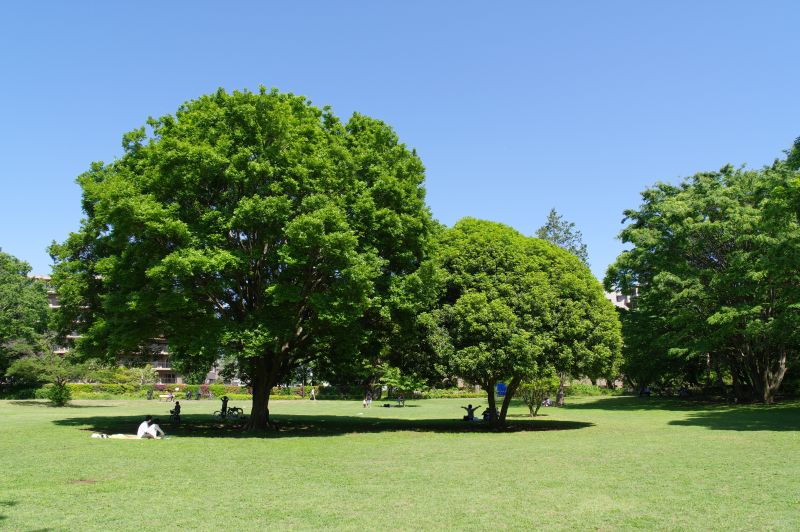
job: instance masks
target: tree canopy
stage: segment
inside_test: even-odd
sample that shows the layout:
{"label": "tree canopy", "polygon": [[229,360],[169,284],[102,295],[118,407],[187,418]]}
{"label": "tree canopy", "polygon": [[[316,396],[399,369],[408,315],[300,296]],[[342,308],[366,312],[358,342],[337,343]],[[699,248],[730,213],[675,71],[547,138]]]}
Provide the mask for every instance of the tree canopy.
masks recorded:
{"label": "tree canopy", "polygon": [[368,346],[393,334],[391,313],[402,306],[405,277],[415,271],[424,257],[432,222],[424,200],[424,167],[415,153],[401,144],[393,130],[382,122],[356,113],[344,124],[327,108],[320,110],[302,97],[262,89],[257,93],[220,91],[183,104],[176,114],[149,120],[150,134],[142,127],[123,136],[124,155],[110,164],[97,163],[77,179],[83,190],[83,208],[86,216],[79,231],[50,249],[56,261],[54,276],[62,298],[62,328],[79,322],[83,335],[76,348],[89,356],[109,357],[140,349],[157,332],[167,337],[172,358],[188,368],[206,366],[223,355],[232,360],[253,390],[252,428],[267,427],[269,390],[297,366],[318,359],[340,360],[356,357]]}
{"label": "tree canopy", "polygon": [[0,379],[4,376],[11,363],[22,356],[32,354],[40,350],[40,344],[48,326],[49,310],[45,285],[27,276],[31,269],[28,264],[0,250]]}
{"label": "tree canopy", "polygon": [[610,302],[605,299],[600,284],[577,258],[556,246],[539,239],[526,237],[508,226],[465,217],[444,233],[434,259],[443,272],[440,298],[436,309],[421,316],[421,321],[430,333],[430,341],[447,371],[484,387],[488,394],[490,417],[495,413],[495,385],[502,381],[509,383],[499,418],[503,422],[510,401],[521,381],[552,370],[580,374],[607,370],[618,357],[621,340],[618,320]]}
{"label": "tree canopy", "polygon": [[798,170],[784,160],[761,170],[735,169],[728,165],[719,171],[696,174],[676,186],[660,183],[642,193],[643,203],[638,209],[625,211],[628,224],[621,234],[622,241],[633,245],[607,270],[606,285],[629,293],[638,288],[635,306],[626,317],[626,372],[644,383],[663,377],[692,382],[705,370],[726,374],[740,398],[754,397],[767,403],[772,402],[788,368],[796,362],[800,346],[800,313],[796,304],[800,299],[800,226],[798,222],[798,206],[791,192],[798,182]]}

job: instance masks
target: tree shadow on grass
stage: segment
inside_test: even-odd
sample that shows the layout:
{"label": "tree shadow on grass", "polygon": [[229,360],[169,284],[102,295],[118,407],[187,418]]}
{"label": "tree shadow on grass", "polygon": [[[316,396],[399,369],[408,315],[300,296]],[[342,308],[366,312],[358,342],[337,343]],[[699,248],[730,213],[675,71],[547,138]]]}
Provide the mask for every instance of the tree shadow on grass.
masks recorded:
{"label": "tree shadow on grass", "polygon": [[[10,500],[0,500],[0,509],[5,508],[12,507],[18,504],[16,501]],[[8,518],[5,514],[0,514],[0,521],[4,520]]]}
{"label": "tree shadow on grass", "polygon": [[699,426],[714,430],[753,431],[800,431],[800,406],[794,405],[746,405],[698,412],[691,414],[685,419],[669,421],[669,425],[680,426]]}
{"label": "tree shadow on grass", "polygon": [[673,398],[651,397],[621,396],[611,396],[576,402],[572,401],[568,397],[565,408],[572,410],[584,410],[633,411],[662,410],[678,411],[695,410],[702,408],[731,408],[727,404],[702,398]]}
{"label": "tree shadow on grass", "polygon": [[669,426],[702,426],[714,430],[757,431],[800,431],[800,402],[794,401],[773,405],[749,404],[731,405],[724,403],[696,398],[681,399],[677,398],[616,397],[614,398],[604,398],[582,403],[568,404],[566,408],[571,410],[594,409],[613,411],[654,411],[661,410],[690,412],[686,418],[668,421]]}
{"label": "tree shadow on grass", "polygon": [[[483,434],[537,431],[572,430],[590,427],[592,423],[584,422],[553,420],[510,420],[505,427],[499,427],[450,419],[434,419],[412,420],[361,417],[351,416],[273,415],[270,419],[278,424],[279,430],[257,433],[244,431],[241,424],[222,422],[208,415],[185,415],[180,425],[172,425],[165,419],[160,423],[168,436],[213,438],[218,437],[237,438],[260,437],[324,437],[348,434],[394,432],[401,431],[464,434]],[[79,427],[86,432],[119,433],[133,433],[142,420],[141,416],[96,416],[92,417],[69,418],[53,421],[56,425]]]}
{"label": "tree shadow on grass", "polygon": [[107,408],[113,405],[78,405],[69,403],[65,405],[58,407],[55,406],[48,401],[40,400],[12,400],[8,403],[17,406],[34,406],[52,408],[68,408],[72,409],[89,408]]}

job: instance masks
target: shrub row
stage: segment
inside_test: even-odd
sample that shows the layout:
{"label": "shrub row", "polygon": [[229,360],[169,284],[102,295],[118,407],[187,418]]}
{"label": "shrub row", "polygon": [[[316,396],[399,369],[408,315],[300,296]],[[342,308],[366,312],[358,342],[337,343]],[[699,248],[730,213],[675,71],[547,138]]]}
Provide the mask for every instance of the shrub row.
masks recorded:
{"label": "shrub row", "polygon": [[622,395],[625,393],[625,389],[611,389],[604,387],[600,387],[589,384],[574,383],[564,388],[565,396],[599,396]]}
{"label": "shrub row", "polygon": [[[216,400],[226,394],[231,400],[252,400],[248,387],[227,385],[147,385],[143,386],[112,384],[67,384],[72,399],[141,399],[146,397],[148,390],[153,390],[155,396],[166,391],[172,391],[178,401],[183,399],[187,390],[193,392],[193,400],[198,388],[204,396],[211,392]],[[276,387],[271,390],[270,399],[279,400],[293,400],[308,399],[312,388],[315,388],[317,399],[358,400],[363,399],[363,390],[347,389],[340,387],[317,387],[307,386],[305,398],[301,394],[301,388]],[[463,389],[451,388],[449,389],[432,389],[415,393],[412,397],[425,399],[442,398],[486,398],[486,392]],[[626,392],[621,389],[614,390],[587,384],[576,383],[565,387],[565,396],[587,396],[621,395]],[[16,390],[12,399],[23,399],[27,398],[46,399],[52,385],[48,384],[34,390]]]}
{"label": "shrub row", "polygon": [[[419,395],[419,397],[427,399],[440,398],[487,398],[487,393],[483,390],[477,392],[472,389],[446,388],[448,389],[433,389],[422,391]],[[414,397],[418,397],[416,393]]]}

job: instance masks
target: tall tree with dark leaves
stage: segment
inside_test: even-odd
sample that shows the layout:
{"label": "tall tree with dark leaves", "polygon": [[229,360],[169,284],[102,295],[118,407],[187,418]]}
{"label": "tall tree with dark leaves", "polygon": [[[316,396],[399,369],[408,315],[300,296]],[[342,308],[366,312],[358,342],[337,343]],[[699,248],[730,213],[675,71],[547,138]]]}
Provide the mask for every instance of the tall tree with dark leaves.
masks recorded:
{"label": "tall tree with dark leaves", "polygon": [[583,243],[581,231],[577,230],[575,224],[566,220],[553,208],[549,213],[545,224],[536,231],[537,237],[552,243],[568,251],[580,259],[585,265],[589,266],[587,245]]}
{"label": "tall tree with dark leaves", "polygon": [[185,369],[206,367],[223,355],[232,361],[253,389],[251,430],[269,427],[269,390],[296,368],[317,359],[356,359],[363,350],[384,341],[392,333],[393,307],[407,275],[414,272],[423,258],[432,221],[424,200],[424,167],[415,153],[400,143],[393,129],[381,122],[356,113],[345,125],[327,108],[320,110],[302,97],[261,89],[258,93],[220,91],[186,103],[175,114],[149,120],[150,136],[143,127],[124,136],[124,156],[110,164],[96,163],[80,179],[86,216],[79,231],[51,250],[57,261],[54,277],[63,293],[63,326],[77,320],[84,335],[76,348],[89,355],[106,357],[137,348],[158,332],[168,337],[171,354]]}
{"label": "tall tree with dark leaves", "polygon": [[[633,248],[623,252],[607,272],[606,287],[628,291],[637,286],[639,295],[626,323],[640,346],[653,346],[653,367],[696,367],[709,361],[712,366],[726,368],[737,394],[742,398],[753,397],[766,403],[772,403],[788,368],[797,363],[800,351],[800,239],[796,190],[800,175],[790,159],[759,170],[744,170],[726,166],[719,171],[696,174],[676,186],[660,183],[642,192],[643,204],[624,213],[629,222],[620,237]],[[628,353],[626,364],[635,365],[644,378],[656,377],[646,366],[648,353]]]}

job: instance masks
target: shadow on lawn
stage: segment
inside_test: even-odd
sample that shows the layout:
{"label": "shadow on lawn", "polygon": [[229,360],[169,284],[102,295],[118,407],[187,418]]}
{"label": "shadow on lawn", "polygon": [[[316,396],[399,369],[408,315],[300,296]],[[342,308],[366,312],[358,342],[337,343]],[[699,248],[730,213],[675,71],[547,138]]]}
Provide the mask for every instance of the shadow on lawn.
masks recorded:
{"label": "shadow on lawn", "polygon": [[9,404],[20,406],[33,406],[53,408],[68,408],[72,409],[89,408],[107,408],[112,406],[110,405],[77,405],[69,403],[60,407],[53,406],[49,401],[43,400],[10,400]]}
{"label": "shadow on lawn", "polygon": [[[236,438],[259,437],[322,437],[356,433],[376,433],[401,431],[476,434],[535,431],[570,430],[585,428],[594,424],[586,422],[547,420],[512,420],[504,428],[492,428],[479,423],[470,423],[459,420],[443,419],[411,420],[341,416],[273,415],[270,419],[278,424],[280,430],[263,433],[251,433],[243,430],[240,425],[222,423],[207,415],[182,415],[183,423],[178,426],[172,425],[165,419],[160,422],[168,436],[183,437],[225,437]],[[140,416],[96,416],[92,417],[69,418],[53,421],[56,425],[79,427],[89,432],[118,433],[134,433],[141,420]]]}
{"label": "shadow on lawn", "polygon": [[692,412],[684,419],[672,420],[667,423],[676,426],[700,426],[715,430],[756,431],[793,431],[800,430],[800,405],[796,401],[768,406],[759,404],[731,405],[698,399],[619,397],[617,398],[606,398],[584,403],[568,404],[567,409],[596,409],[612,411],[636,411],[659,410]]}
{"label": "shadow on lawn", "polygon": [[771,406],[759,405],[753,405],[739,406],[698,412],[691,414],[686,419],[669,421],[669,425],[682,426],[701,426],[713,430],[754,431],[800,431],[800,406],[794,405],[775,405]]}
{"label": "shadow on lawn", "polygon": [[[17,503],[16,501],[8,500],[0,500],[0,508],[4,508],[11,507],[15,506]],[[0,521],[7,519],[7,516],[3,514],[0,514]]]}
{"label": "shadow on lawn", "polygon": [[617,396],[615,397],[601,397],[583,402],[571,402],[569,397],[566,398],[566,408],[579,410],[586,409],[590,410],[629,411],[664,410],[677,411],[696,410],[706,408],[730,408],[729,405],[700,398],[690,398],[686,399],[676,398],[643,397],[631,396]]}

